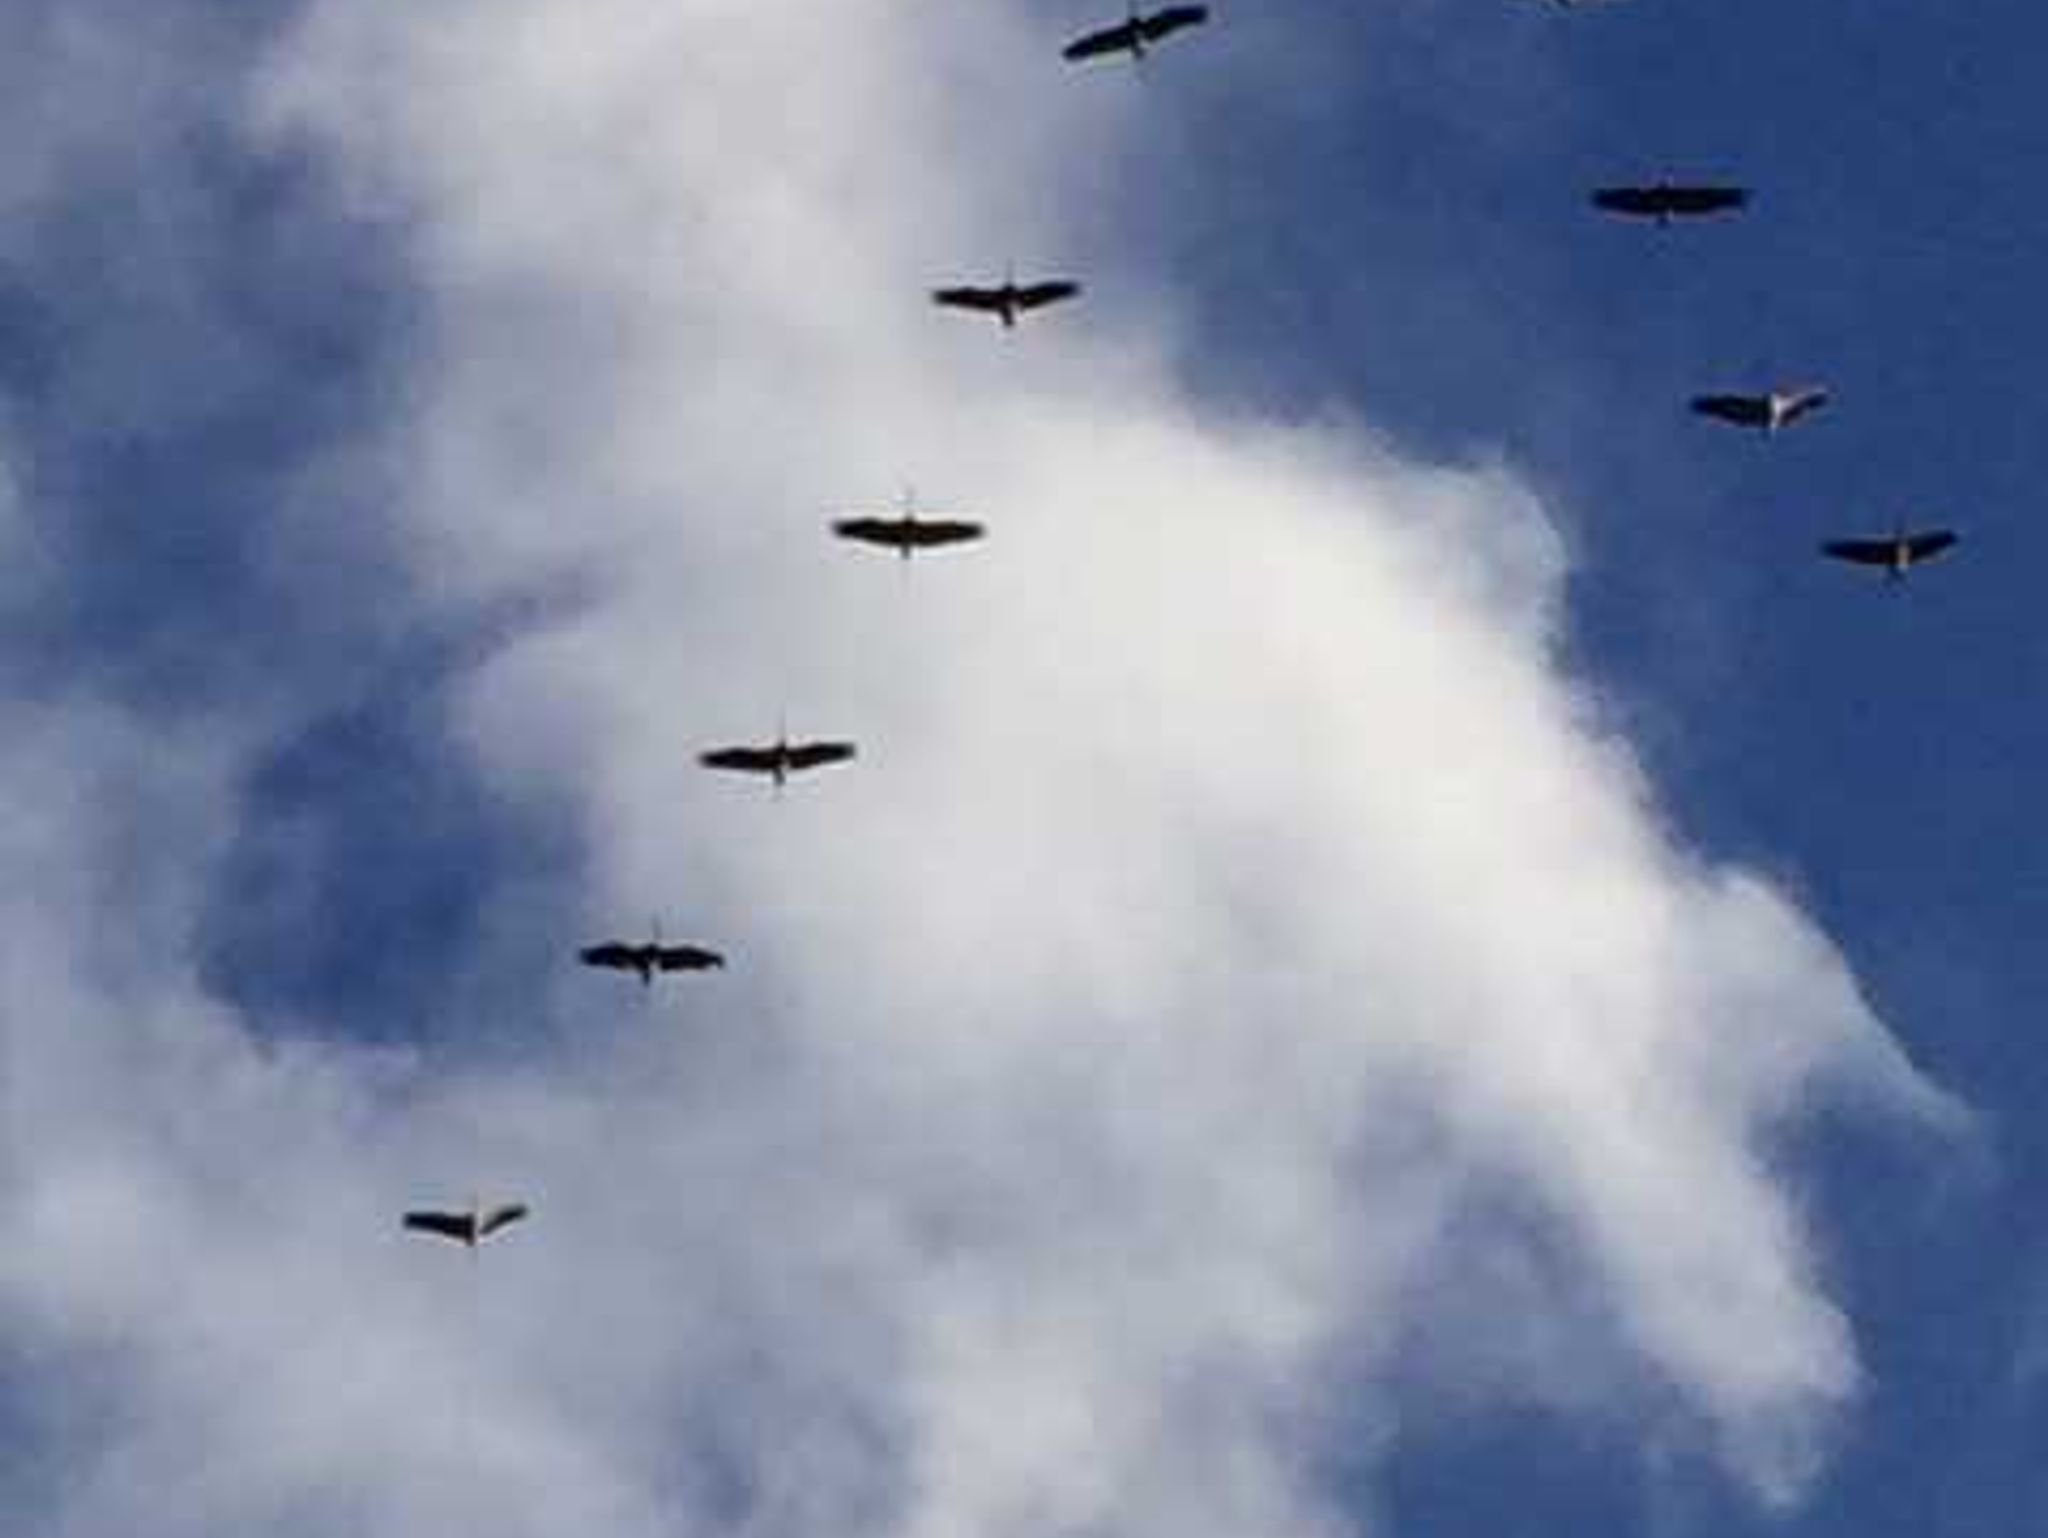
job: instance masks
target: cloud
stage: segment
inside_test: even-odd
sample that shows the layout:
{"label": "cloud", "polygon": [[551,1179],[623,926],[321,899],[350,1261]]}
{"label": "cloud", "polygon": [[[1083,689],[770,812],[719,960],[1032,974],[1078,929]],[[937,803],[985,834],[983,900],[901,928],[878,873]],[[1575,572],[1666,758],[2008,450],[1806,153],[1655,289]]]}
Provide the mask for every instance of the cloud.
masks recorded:
{"label": "cloud", "polygon": [[[584,598],[486,651],[446,687],[446,743],[502,825],[577,829],[567,897],[495,889],[497,945],[567,956],[566,908],[593,934],[657,912],[733,953],[731,973],[648,995],[560,971],[427,1050],[379,1050],[241,1015],[208,987],[199,932],[274,722],[213,722],[172,746],[120,716],[56,708],[20,785],[19,852],[54,879],[7,893],[2,918],[35,937],[6,1024],[13,1142],[0,1228],[0,1318],[30,1353],[29,1389],[110,1380],[102,1412],[39,1428],[71,1479],[45,1502],[53,1531],[344,1531],[671,1532],[1317,1534],[1371,1523],[1317,1469],[1356,1440],[1388,1445],[1439,1396],[1561,1403],[1704,1444],[1768,1499],[1796,1495],[1858,1383],[1854,1348],[1772,1150],[1821,1097],[1937,1124],[1958,1115],[1900,1056],[1827,941],[1767,882],[1687,848],[1588,687],[1559,668],[1566,552],[1510,467],[1405,463],[1359,422],[1268,423],[1219,412],[1175,352],[1175,296],[1113,198],[1172,104],[1170,80],[1067,79],[1038,22],[871,0],[809,14],[724,4],[354,4],[318,7],[274,62],[251,132],[331,161],[334,194],[410,252],[421,313],[372,463],[406,580],[391,598],[427,628],[568,581]],[[905,568],[829,542],[824,520],[905,480],[990,522],[987,545]],[[1088,298],[1009,335],[927,308],[923,288],[1010,262],[1082,273]],[[862,761],[774,796],[694,769],[706,743],[769,733],[790,726],[860,738]],[[397,1208],[472,1187],[531,1196],[537,1218],[475,1263],[398,1237]],[[87,941],[138,912],[109,970]]]}

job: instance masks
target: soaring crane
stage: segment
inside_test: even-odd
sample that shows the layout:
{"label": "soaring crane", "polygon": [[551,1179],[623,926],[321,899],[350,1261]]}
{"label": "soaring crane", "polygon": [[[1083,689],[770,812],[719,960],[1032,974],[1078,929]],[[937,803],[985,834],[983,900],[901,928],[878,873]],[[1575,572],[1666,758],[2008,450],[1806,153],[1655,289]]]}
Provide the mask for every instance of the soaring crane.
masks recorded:
{"label": "soaring crane", "polygon": [[1696,413],[1737,425],[1756,428],[1768,435],[1774,434],[1826,405],[1830,398],[1829,391],[1820,387],[1778,389],[1762,394],[1707,394],[1694,397],[1690,405]]}
{"label": "soaring crane", "polygon": [[959,285],[932,290],[931,299],[939,306],[995,314],[1006,329],[1013,328],[1021,314],[1076,297],[1083,291],[1079,282],[1062,279],[1047,280],[1024,285],[1017,284],[1012,276],[1007,276],[1000,286]]}
{"label": "soaring crane", "polygon": [[1883,568],[1890,579],[1902,579],[1911,567],[1941,555],[1959,542],[1960,536],[1952,530],[1941,528],[1916,531],[1901,529],[1891,536],[1837,539],[1824,543],[1820,549],[1825,556],[1848,563]]}
{"label": "soaring crane", "polygon": [[646,942],[633,943],[614,939],[580,949],[579,958],[586,966],[637,973],[644,986],[650,985],[655,972],[699,971],[724,968],[724,958],[719,952],[695,945],[666,945],[661,942],[658,921],[652,928],[652,938]]}
{"label": "soaring crane", "polygon": [[1148,14],[1141,14],[1133,8],[1124,21],[1086,34],[1067,45],[1061,52],[1068,61],[1081,61],[1117,53],[1129,53],[1133,59],[1142,59],[1149,46],[1177,32],[1206,22],[1209,13],[1206,4],[1174,4]]}
{"label": "soaring crane", "polygon": [[1674,218],[1700,217],[1744,208],[1751,197],[1747,189],[1738,186],[1707,184],[1678,184],[1662,180],[1653,184],[1613,186],[1596,190],[1590,198],[1595,208],[1619,215],[1653,219],[1660,225],[1666,225]]}
{"label": "soaring crane", "polygon": [[483,1240],[529,1215],[529,1208],[524,1203],[505,1203],[486,1207],[474,1198],[469,1207],[462,1211],[414,1210],[406,1212],[403,1219],[403,1228],[449,1239],[473,1249]]}
{"label": "soaring crane", "polygon": [[911,496],[906,494],[901,513],[894,517],[858,515],[836,520],[830,525],[834,534],[847,540],[895,550],[906,561],[917,549],[926,549],[976,541],[985,536],[985,526],[975,521],[951,518],[923,518],[915,513]]}
{"label": "soaring crane", "polygon": [[780,789],[791,773],[851,760],[856,757],[856,747],[852,742],[830,740],[793,742],[780,734],[774,743],[760,746],[740,745],[717,748],[700,754],[699,764],[711,769],[768,775]]}

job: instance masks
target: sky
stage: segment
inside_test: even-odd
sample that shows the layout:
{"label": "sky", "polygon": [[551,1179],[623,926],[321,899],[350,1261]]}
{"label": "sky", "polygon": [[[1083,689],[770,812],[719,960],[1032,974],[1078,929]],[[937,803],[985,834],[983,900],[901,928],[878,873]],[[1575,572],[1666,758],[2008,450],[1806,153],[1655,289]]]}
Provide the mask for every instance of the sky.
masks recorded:
{"label": "sky", "polygon": [[[2038,1524],[2048,1256],[2031,1231],[2048,1164],[2034,1119],[2042,861],[2028,819],[2041,767],[2026,360],[2040,352],[2038,18],[1999,0],[1956,13],[1894,5],[1231,3],[1141,65],[1066,66],[1059,44],[1105,16],[1084,0],[845,0],[820,15],[708,0],[304,0],[251,13],[213,1],[14,0],[0,82],[0,800],[0,1088],[0,1513],[28,1533],[495,1534],[1465,1538],[1539,1528],[1690,1534],[1956,1534]],[[833,544],[825,524],[904,489],[990,525],[986,544],[913,563]],[[1730,176],[1757,193],[1741,218],[1659,231],[1594,216],[1590,186],[1664,174]],[[700,772],[695,753],[790,726],[863,751],[781,795]],[[653,924],[727,952],[725,972],[639,986],[576,967],[576,946]],[[1013,334],[927,305],[927,288],[1017,268],[1087,285]],[[1964,532],[1953,557],[1895,586],[1816,559],[1820,539],[1926,521]],[[1830,409],[1769,443],[1688,416],[1691,393],[1817,380]],[[474,1259],[399,1233],[402,1210],[520,1197],[535,1216]]]}

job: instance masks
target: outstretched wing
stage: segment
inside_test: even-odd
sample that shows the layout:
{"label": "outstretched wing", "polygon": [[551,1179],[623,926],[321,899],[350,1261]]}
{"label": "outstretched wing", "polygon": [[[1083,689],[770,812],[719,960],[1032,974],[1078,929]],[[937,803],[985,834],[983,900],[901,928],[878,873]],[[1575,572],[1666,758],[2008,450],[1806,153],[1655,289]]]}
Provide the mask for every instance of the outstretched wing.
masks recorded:
{"label": "outstretched wing", "polygon": [[773,749],[742,746],[734,746],[710,750],[699,755],[699,763],[706,768],[753,773],[774,773],[779,759]]}
{"label": "outstretched wing", "polygon": [[1695,397],[1690,404],[1696,413],[1744,426],[1761,426],[1769,421],[1769,401],[1755,396],[1735,394],[1709,394]]}
{"label": "outstretched wing", "polygon": [[1905,541],[1905,551],[1909,563],[1916,563],[1941,554],[1959,542],[1959,535],[1947,528],[1922,532],[1909,536]]}
{"label": "outstretched wing", "polygon": [[1136,23],[1147,41],[1155,41],[1176,32],[1199,24],[1207,20],[1209,11],[1205,5],[1185,4],[1165,7],[1159,11],[1138,19]]}
{"label": "outstretched wing", "polygon": [[1780,425],[1788,425],[1826,405],[1831,397],[1827,389],[1817,387],[1792,392],[1789,399],[1780,411]]}
{"label": "outstretched wing", "polygon": [[908,526],[905,532],[910,543],[926,547],[934,547],[971,541],[983,537],[984,529],[980,523],[967,520],[944,519],[917,520]]}
{"label": "outstretched wing", "polygon": [[1594,206],[1609,212],[1639,216],[1654,215],[1662,211],[1662,204],[1657,189],[1631,186],[1618,186],[1597,189],[1590,197]]}
{"label": "outstretched wing", "polygon": [[1748,189],[1733,186],[1691,185],[1662,188],[1665,207],[1672,213],[1686,215],[1704,214],[1745,207],[1749,200]]}
{"label": "outstretched wing", "polygon": [[662,972],[690,971],[724,968],[724,959],[720,953],[706,948],[690,945],[663,946],[656,951],[656,963]]}
{"label": "outstretched wing", "polygon": [[467,1243],[471,1236],[471,1215],[436,1211],[418,1210],[405,1213],[402,1224],[405,1229],[429,1233]]}
{"label": "outstretched wing", "polygon": [[493,1208],[481,1218],[478,1227],[478,1238],[486,1237],[529,1216],[529,1207],[522,1203],[508,1203]]}
{"label": "outstretched wing", "polygon": [[837,520],[831,526],[834,533],[843,538],[894,548],[903,540],[904,524],[900,521],[867,516]]}
{"label": "outstretched wing", "polygon": [[963,285],[936,289],[930,295],[936,305],[979,311],[1000,311],[1004,305],[1001,291],[980,286]]}
{"label": "outstretched wing", "polygon": [[1133,20],[1127,21],[1086,34],[1067,45],[1062,51],[1062,56],[1072,62],[1112,53],[1130,50],[1139,36],[1139,24]]}
{"label": "outstretched wing", "polygon": [[588,966],[628,970],[636,967],[635,948],[621,942],[614,941],[583,948],[579,953],[580,960]]}
{"label": "outstretched wing", "polygon": [[1843,539],[1825,542],[1821,547],[1822,554],[1832,558],[1856,564],[1889,566],[1892,561],[1894,546],[1892,541],[1876,539]]}
{"label": "outstretched wing", "polygon": [[799,770],[850,760],[857,756],[854,743],[839,741],[818,741],[792,745],[788,750],[787,759],[790,768]]}
{"label": "outstretched wing", "polygon": [[1075,282],[1063,280],[1053,280],[1020,287],[1015,292],[1015,304],[1019,310],[1031,310],[1076,297],[1081,293],[1081,285]]}

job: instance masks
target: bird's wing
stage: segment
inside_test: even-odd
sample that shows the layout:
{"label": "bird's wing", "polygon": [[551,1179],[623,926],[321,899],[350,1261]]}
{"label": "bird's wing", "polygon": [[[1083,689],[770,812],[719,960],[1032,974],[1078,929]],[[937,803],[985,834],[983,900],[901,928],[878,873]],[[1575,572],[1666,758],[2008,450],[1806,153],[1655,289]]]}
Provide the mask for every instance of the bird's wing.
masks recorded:
{"label": "bird's wing", "polygon": [[578,953],[582,962],[589,966],[622,969],[631,968],[634,964],[632,947],[620,942],[614,941],[584,948]]}
{"label": "bird's wing", "polygon": [[1025,286],[1016,291],[1015,300],[1017,307],[1022,310],[1034,309],[1075,297],[1081,293],[1080,283],[1064,280],[1053,280]]}
{"label": "bird's wing", "polygon": [[1959,542],[1959,536],[1952,530],[1941,529],[1927,531],[1909,536],[1904,543],[1909,561],[1916,562],[1928,559],[1940,554]]}
{"label": "bird's wing", "polygon": [[913,542],[925,546],[938,546],[980,539],[985,531],[981,524],[969,520],[933,519],[919,521],[911,526],[910,537]]}
{"label": "bird's wing", "polygon": [[1175,32],[1207,21],[1208,9],[1203,4],[1171,5],[1136,21],[1147,41],[1163,38]]}
{"label": "bird's wing", "polygon": [[1669,187],[1664,192],[1664,202],[1674,213],[1697,214],[1743,207],[1747,204],[1749,195],[1746,189],[1738,187],[1701,185]]}
{"label": "bird's wing", "polygon": [[788,752],[788,762],[792,769],[804,769],[853,759],[857,755],[854,743],[837,741],[819,741],[793,745]]}
{"label": "bird's wing", "polygon": [[485,1237],[526,1218],[529,1214],[529,1207],[522,1203],[508,1203],[493,1208],[482,1217],[478,1226],[478,1237]]}
{"label": "bird's wing", "polygon": [[896,543],[896,531],[899,526],[891,521],[869,516],[838,520],[832,524],[833,532],[841,537],[870,543],[891,544]]}
{"label": "bird's wing", "polygon": [[776,754],[770,749],[754,747],[736,746],[710,750],[699,755],[699,762],[702,766],[715,769],[757,773],[773,773],[777,762]]}
{"label": "bird's wing", "polygon": [[1659,205],[1654,189],[1629,186],[1598,188],[1591,196],[1591,201],[1597,207],[1610,212],[1641,215],[1657,212]]}
{"label": "bird's wing", "polygon": [[930,295],[936,305],[983,311],[1001,310],[1003,302],[999,290],[975,286],[963,285],[936,289]]}
{"label": "bird's wing", "polygon": [[1695,397],[1691,404],[1696,413],[1743,425],[1756,425],[1768,419],[1768,405],[1756,397],[1733,394],[1710,394]]}
{"label": "bird's wing", "polygon": [[1111,53],[1130,50],[1139,33],[1136,21],[1126,21],[1085,35],[1067,45],[1062,51],[1062,56],[1069,60],[1076,61]]}
{"label": "bird's wing", "polygon": [[1890,540],[1872,539],[1842,539],[1825,542],[1821,547],[1822,553],[1832,558],[1857,564],[1874,565],[1889,565],[1892,559],[1893,544]]}
{"label": "bird's wing", "polygon": [[1826,405],[1830,398],[1829,391],[1821,387],[1794,391],[1789,402],[1782,411],[1781,422],[1788,424]]}
{"label": "bird's wing", "polygon": [[656,958],[659,969],[665,972],[715,969],[724,967],[724,959],[720,953],[706,948],[690,945],[665,946],[658,950]]}
{"label": "bird's wing", "polygon": [[457,1240],[467,1241],[470,1235],[470,1217],[464,1214],[420,1210],[407,1212],[402,1220],[405,1229],[430,1233]]}

